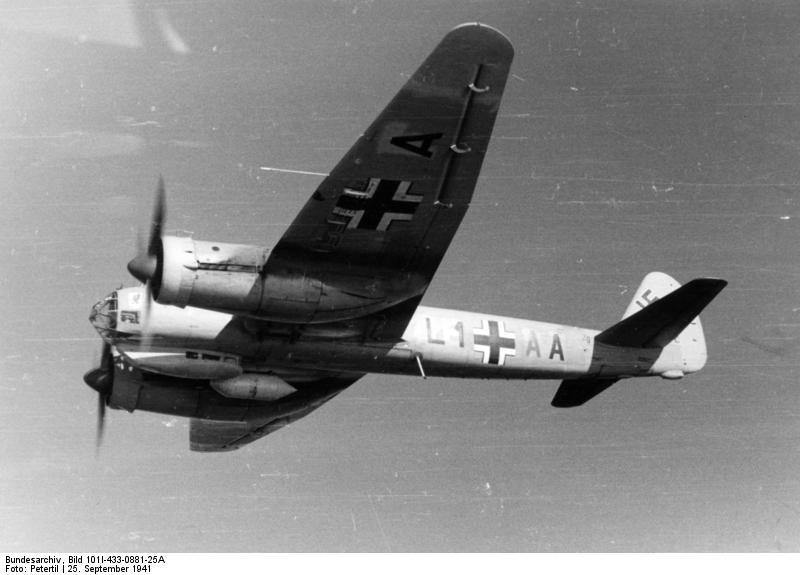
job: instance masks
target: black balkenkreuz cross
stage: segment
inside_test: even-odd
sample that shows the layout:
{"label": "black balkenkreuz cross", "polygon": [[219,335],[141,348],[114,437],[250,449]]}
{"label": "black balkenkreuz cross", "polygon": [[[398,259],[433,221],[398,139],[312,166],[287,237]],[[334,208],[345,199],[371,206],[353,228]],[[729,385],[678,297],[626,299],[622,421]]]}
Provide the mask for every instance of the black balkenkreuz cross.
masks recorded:
{"label": "black balkenkreuz cross", "polygon": [[360,229],[386,231],[395,221],[408,221],[412,219],[415,212],[422,199],[422,195],[409,194],[411,182],[372,178],[359,185],[355,185],[344,189],[333,210],[333,218],[329,222],[343,224],[348,229]]}
{"label": "black balkenkreuz cross", "polygon": [[504,323],[491,320],[482,320],[482,326],[473,330],[474,340],[474,350],[482,353],[483,357],[482,362],[485,364],[504,365],[506,357],[515,355],[515,349],[516,345],[515,334],[511,332],[506,332]]}

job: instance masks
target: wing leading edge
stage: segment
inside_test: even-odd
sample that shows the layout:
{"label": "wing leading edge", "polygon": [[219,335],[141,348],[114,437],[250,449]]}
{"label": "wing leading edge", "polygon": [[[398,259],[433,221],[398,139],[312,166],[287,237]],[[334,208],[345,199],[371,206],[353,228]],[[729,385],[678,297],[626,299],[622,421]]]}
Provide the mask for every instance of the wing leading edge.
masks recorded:
{"label": "wing leading edge", "polygon": [[263,273],[280,277],[312,278],[319,284],[319,309],[337,305],[335,300],[326,300],[327,293],[346,293],[363,299],[363,310],[356,310],[353,317],[362,317],[423,296],[469,205],[488,145],[513,56],[513,49],[507,38],[495,29],[481,24],[465,24],[450,31],[317,189],[270,254]]}

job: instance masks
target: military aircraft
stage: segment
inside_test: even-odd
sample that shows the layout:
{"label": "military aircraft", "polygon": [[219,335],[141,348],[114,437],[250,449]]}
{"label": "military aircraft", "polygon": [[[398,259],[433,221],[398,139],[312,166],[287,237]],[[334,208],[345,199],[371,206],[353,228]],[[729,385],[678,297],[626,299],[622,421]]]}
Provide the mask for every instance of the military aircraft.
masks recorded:
{"label": "military aircraft", "polygon": [[698,314],[727,284],[719,279],[697,278],[682,286],[664,273],[651,273],[643,280],[621,322],[601,331],[487,314],[421,306],[421,301],[469,205],[487,149],[513,56],[512,44],[500,31],[478,23],[461,25],[450,31],[317,189],[274,247],[231,244],[163,234],[166,206],[163,180],[159,180],[148,245],[128,265],[128,271],[144,285],[116,290],[93,306],[89,319],[104,341],[101,364],[83,377],[99,395],[98,442],[102,435],[106,407],[190,417],[190,449],[198,451],[234,450],[308,414],[368,373],[469,378],[563,379],[551,404],[560,408],[581,405],[622,378],[655,375],[674,380],[704,367],[707,350]]}

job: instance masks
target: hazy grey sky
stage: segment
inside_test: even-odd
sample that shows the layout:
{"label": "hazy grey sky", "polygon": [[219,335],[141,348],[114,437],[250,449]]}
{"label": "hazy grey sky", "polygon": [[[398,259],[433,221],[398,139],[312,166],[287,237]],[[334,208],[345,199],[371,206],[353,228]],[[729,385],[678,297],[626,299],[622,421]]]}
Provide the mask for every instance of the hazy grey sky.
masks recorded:
{"label": "hazy grey sky", "polygon": [[[793,1],[524,1],[282,2],[242,1],[58,3],[12,0],[0,6],[0,225],[2,326],[0,330],[0,546],[6,551],[800,551],[800,386],[798,380],[798,197],[800,182],[800,7]],[[147,218],[159,173],[167,180],[169,229],[191,230],[199,238],[271,245],[318,184],[320,177],[262,172],[259,165],[324,172],[332,166],[450,28],[475,19],[497,27],[512,40],[517,55],[474,202],[424,303],[600,328],[618,320],[643,275],[658,269],[685,281],[702,275],[726,278],[731,284],[703,315],[710,355],[707,369],[678,383],[646,378],[619,384],[580,409],[557,410],[549,406],[557,382],[503,382],[368,376],[313,415],[233,454],[189,453],[187,421],[144,413],[110,412],[102,455],[94,456],[95,395],[80,379],[97,358],[100,344],[87,320],[90,304],[121,284],[135,285],[124,269]]]}

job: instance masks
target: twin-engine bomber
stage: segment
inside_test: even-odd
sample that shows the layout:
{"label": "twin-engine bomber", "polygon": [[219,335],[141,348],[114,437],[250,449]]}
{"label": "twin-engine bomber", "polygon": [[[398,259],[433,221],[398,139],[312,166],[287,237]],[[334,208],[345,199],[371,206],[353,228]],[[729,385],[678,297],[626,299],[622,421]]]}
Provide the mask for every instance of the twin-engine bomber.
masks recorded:
{"label": "twin-engine bomber", "polygon": [[676,379],[703,368],[708,354],[698,314],[727,284],[719,279],[695,279],[682,286],[664,273],[647,274],[620,322],[603,331],[419,305],[471,201],[509,73],[514,50],[506,37],[491,27],[478,23],[460,25],[448,34],[323,181],[273,249],[165,235],[166,202],[163,180],[159,182],[147,249],[128,262],[128,271],[144,285],[115,291],[94,305],[89,319],[104,341],[100,364],[83,378],[98,394],[98,445],[102,436],[106,407],[190,417],[190,449],[198,451],[234,450],[303,417],[369,373],[470,378],[562,379],[551,405],[558,407],[578,407],[622,378],[648,376]]}

